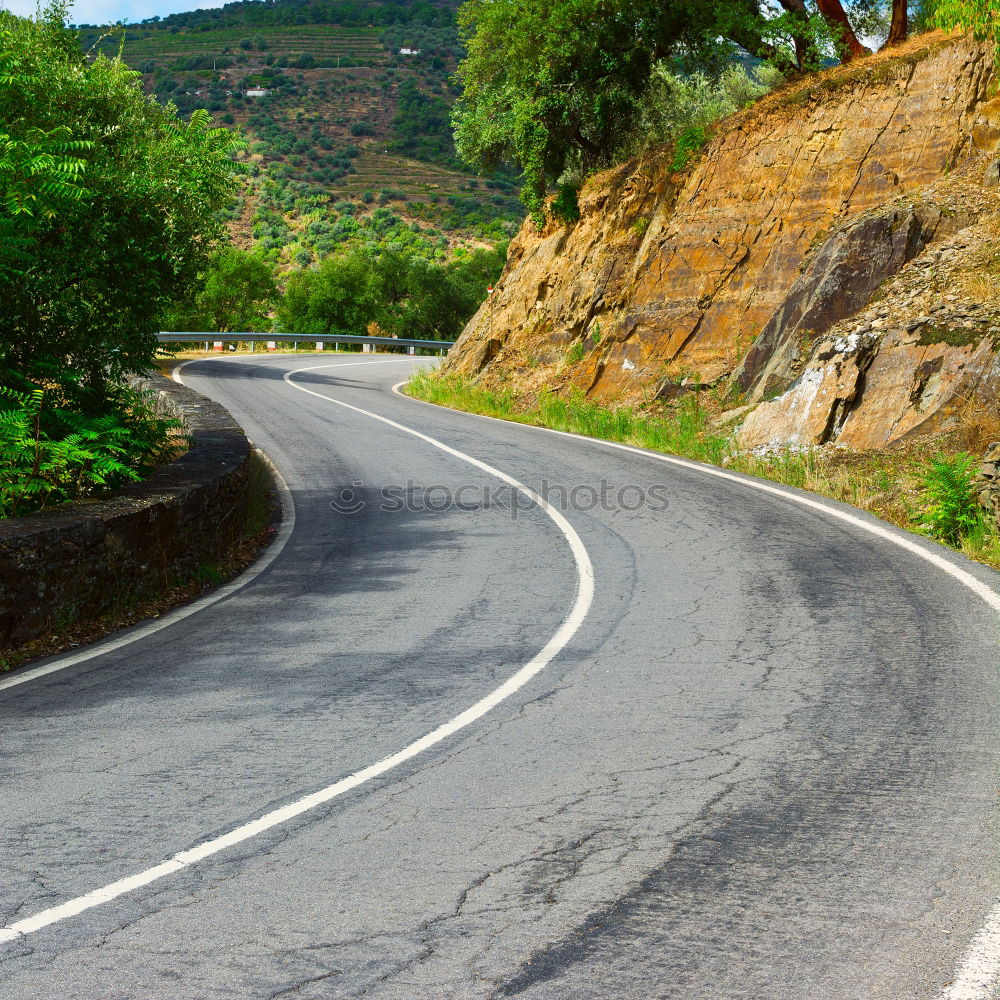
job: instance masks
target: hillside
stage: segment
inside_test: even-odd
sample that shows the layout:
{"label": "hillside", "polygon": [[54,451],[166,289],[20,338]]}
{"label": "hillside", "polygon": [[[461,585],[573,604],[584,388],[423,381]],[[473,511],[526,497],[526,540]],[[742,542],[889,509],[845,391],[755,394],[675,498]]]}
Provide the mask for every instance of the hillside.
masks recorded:
{"label": "hillside", "polygon": [[996,413],[1000,392],[1000,298],[996,289],[1000,262],[997,148],[1000,137],[1000,101],[995,99],[992,51],[966,38],[932,35],[915,38],[904,47],[788,85],[721,125],[699,161],[682,173],[672,173],[670,150],[658,150],[590,179],[580,195],[581,220],[538,233],[527,223],[511,249],[498,289],[469,324],[448,362],[452,370],[533,399],[544,389],[615,403],[667,402],[695,393],[718,400],[729,421],[744,422],[737,438],[743,448],[767,449],[831,444],[876,450]]}
{"label": "hillside", "polygon": [[456,3],[427,4],[303,3],[290,0],[262,3],[253,1],[150,20],[117,32],[93,26],[80,26],[83,45],[112,53],[121,48],[125,60],[143,74],[145,89],[186,113],[203,106],[222,124],[241,126],[248,139],[248,179],[243,200],[229,222],[236,242],[242,246],[259,245],[277,262],[301,265],[319,258],[343,237],[390,239],[432,254],[509,240],[523,216],[512,174],[480,179],[458,160],[452,143],[449,116],[457,92],[451,80],[461,53],[454,21]]}

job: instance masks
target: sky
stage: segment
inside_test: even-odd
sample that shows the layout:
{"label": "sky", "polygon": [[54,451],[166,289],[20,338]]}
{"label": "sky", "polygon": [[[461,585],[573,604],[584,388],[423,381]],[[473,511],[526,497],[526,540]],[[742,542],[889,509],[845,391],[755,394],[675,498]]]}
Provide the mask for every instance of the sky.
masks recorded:
{"label": "sky", "polygon": [[[121,20],[135,23],[156,15],[163,16],[173,13],[203,8],[221,7],[226,0],[74,0],[66,19],[73,24],[107,24]],[[37,0],[0,0],[0,7],[22,16],[34,14]]]}

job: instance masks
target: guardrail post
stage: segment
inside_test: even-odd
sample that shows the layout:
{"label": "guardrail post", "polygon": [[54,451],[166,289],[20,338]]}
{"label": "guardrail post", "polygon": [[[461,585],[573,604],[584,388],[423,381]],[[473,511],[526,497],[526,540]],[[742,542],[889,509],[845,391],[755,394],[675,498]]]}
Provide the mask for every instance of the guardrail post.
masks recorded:
{"label": "guardrail post", "polygon": [[322,342],[316,342],[316,350],[320,352],[324,351],[324,343]]}

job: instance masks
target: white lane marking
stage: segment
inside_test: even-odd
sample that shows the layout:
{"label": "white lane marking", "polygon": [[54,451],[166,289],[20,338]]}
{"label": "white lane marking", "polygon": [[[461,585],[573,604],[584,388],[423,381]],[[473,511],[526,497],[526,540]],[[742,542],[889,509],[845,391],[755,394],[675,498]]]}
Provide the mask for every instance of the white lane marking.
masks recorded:
{"label": "white lane marking", "polygon": [[[972,574],[902,533],[786,489],[706,465],[618,443],[543,427],[473,413],[468,415],[585,441],[678,466],[784,498],[830,516],[890,542],[925,560],[949,575],[972,592],[994,610],[1000,611],[1000,594]],[[953,981],[939,994],[937,1000],[993,1000],[1000,977],[1000,903],[989,914],[985,924],[975,936],[964,954]],[[404,381],[393,386],[392,391],[404,399],[430,406],[437,405],[408,396],[401,392]]]}
{"label": "white lane marking", "polygon": [[907,536],[879,523],[870,521],[811,498],[762,481],[707,465],[614,442],[530,424],[456,410],[410,397],[398,391],[407,382],[403,381],[391,387],[394,393],[410,401],[475,417],[566,437],[632,453],[647,458],[682,467],[784,498],[831,516],[877,536],[909,551],[947,573],[973,592],[994,610],[1000,612],[1000,594],[971,574],[937,553]]}
{"label": "white lane marking", "polygon": [[314,809],[384,774],[441,742],[480,719],[525,685],[548,665],[568,644],[587,616],[594,596],[593,566],[582,540],[566,519],[539,495],[517,480],[479,460],[417,431],[373,413],[302,387],[293,382],[290,376],[302,371],[341,366],[331,365],[299,369],[286,374],[283,379],[297,389],[379,421],[415,437],[500,479],[528,497],[552,519],[569,545],[577,569],[577,588],[571,610],[556,632],[537,655],[498,687],[464,711],[397,752],[328,786],[193,848],[177,853],[160,864],[18,921],[0,930],[0,944],[13,941],[155,882]]}
{"label": "white lane marking", "polygon": [[991,913],[985,925],[975,936],[967,949],[953,980],[939,995],[939,1000],[987,1000],[996,996],[996,987],[1000,977],[1000,904]]}

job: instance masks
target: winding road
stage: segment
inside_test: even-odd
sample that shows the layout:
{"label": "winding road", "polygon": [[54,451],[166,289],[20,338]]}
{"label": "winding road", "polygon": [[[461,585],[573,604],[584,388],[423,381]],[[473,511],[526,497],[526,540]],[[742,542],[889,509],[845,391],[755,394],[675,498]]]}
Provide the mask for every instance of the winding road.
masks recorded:
{"label": "winding road", "polygon": [[1000,575],[839,504],[647,453],[431,407],[393,392],[420,359],[280,356],[188,363],[183,381],[227,406],[284,476],[295,524],[239,583],[191,613],[173,616],[88,651],[0,680],[0,998],[7,1000],[205,1000],[228,997],[402,1000],[648,1000],[983,1000],[996,994],[1000,931],[997,861]]}

